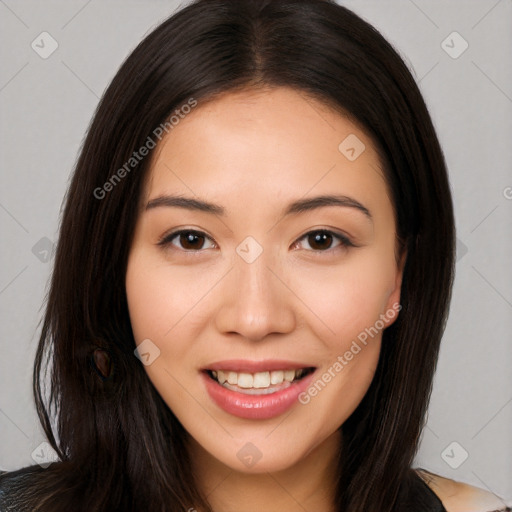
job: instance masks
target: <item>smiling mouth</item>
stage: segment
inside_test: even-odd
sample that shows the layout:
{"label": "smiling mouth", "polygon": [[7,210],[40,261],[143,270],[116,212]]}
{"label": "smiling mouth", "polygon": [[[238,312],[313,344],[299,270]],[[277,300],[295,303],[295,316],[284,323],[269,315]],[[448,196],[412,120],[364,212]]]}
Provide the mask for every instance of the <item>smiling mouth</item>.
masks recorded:
{"label": "smiling mouth", "polygon": [[258,372],[254,373],[238,372],[227,370],[205,370],[209,377],[226,389],[244,394],[253,395],[262,395],[274,393],[285,389],[312,373],[316,369],[313,367],[308,367],[291,370],[278,370]]}

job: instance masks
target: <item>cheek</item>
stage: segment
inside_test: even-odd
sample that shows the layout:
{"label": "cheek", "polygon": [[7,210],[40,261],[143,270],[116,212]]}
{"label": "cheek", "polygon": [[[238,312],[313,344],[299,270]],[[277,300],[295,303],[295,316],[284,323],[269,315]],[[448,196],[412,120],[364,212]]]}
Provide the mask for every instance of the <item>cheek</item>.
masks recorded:
{"label": "cheek", "polygon": [[170,407],[179,409],[181,404],[189,403],[189,398],[180,383],[189,383],[196,375],[189,370],[198,368],[198,357],[202,357],[202,351],[198,349],[196,341],[201,338],[201,331],[207,327],[213,316],[213,309],[217,300],[215,296],[216,285],[227,271],[223,268],[204,268],[199,270],[193,266],[173,266],[142,248],[136,247],[130,256],[126,277],[126,293],[131,324],[136,346],[148,338],[157,348],[158,357],[149,365],[144,368],[153,384]]}
{"label": "cheek", "polygon": [[146,254],[142,251],[132,253],[129,259],[126,278],[126,289],[130,319],[135,339],[137,343],[146,338],[163,341],[171,337],[186,316],[187,323],[193,315],[193,309],[211,286],[209,278],[185,268],[174,268]]}
{"label": "cheek", "polygon": [[368,252],[353,253],[343,264],[316,269],[314,273],[301,272],[294,278],[293,288],[309,307],[310,311],[308,323],[312,326],[316,326],[316,335],[337,351],[344,351],[358,335],[376,324],[382,329],[380,318],[387,310],[389,297],[394,288],[396,269],[393,257],[368,251]]}
{"label": "cheek", "polygon": [[388,300],[394,288],[396,269],[393,256],[369,251],[365,253],[362,251],[340,265],[329,267],[313,274],[302,273],[295,283],[300,297],[309,297],[304,301],[312,307],[306,322],[323,345],[321,370],[317,379],[299,399],[305,405],[309,416],[319,420],[321,435],[326,436],[345,422],[362,400],[372,382],[379,360],[384,323],[382,319],[389,312],[392,319],[396,314],[395,310],[388,312]]}
{"label": "cheek", "polygon": [[169,315],[169,311],[173,311],[179,304],[172,301],[172,295],[166,290],[165,281],[159,277],[161,272],[154,268],[149,269],[151,265],[140,265],[137,256],[130,259],[127,272],[126,287],[128,306],[133,333],[137,344],[147,338],[159,340],[172,325],[172,319]]}
{"label": "cheek", "polygon": [[131,325],[136,345],[140,345],[144,340],[149,339],[157,348],[156,355],[144,368],[152,383],[169,406],[173,409],[189,402],[184,387],[178,383],[184,380],[182,374],[189,344],[190,332],[184,332],[184,328],[190,330],[190,321],[193,316],[193,308],[201,295],[202,287],[191,286],[191,276],[186,272],[169,269],[169,266],[155,260],[143,250],[136,250],[131,253],[128,264],[126,278],[126,292]]}

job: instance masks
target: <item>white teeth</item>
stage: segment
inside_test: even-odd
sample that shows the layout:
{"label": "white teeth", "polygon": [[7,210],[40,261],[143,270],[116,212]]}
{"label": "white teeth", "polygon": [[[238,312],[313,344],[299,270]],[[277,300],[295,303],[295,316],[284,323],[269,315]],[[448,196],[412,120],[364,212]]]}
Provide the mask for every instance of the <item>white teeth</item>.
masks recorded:
{"label": "white teeth", "polygon": [[262,372],[254,374],[253,381],[253,386],[251,387],[258,388],[265,388],[269,387],[270,383],[270,372]]}
{"label": "white teeth", "polygon": [[284,371],[284,380],[287,381],[292,382],[295,377],[295,371],[293,370],[288,370]]}
{"label": "white teeth", "polygon": [[282,385],[284,383],[290,383],[299,378],[305,373],[305,369],[300,369],[296,370],[283,370],[259,372],[253,374],[244,372],[224,371],[220,370],[211,372],[212,376],[222,385],[237,386],[244,389],[263,389],[272,386]]}
{"label": "white teeth", "polygon": [[246,373],[239,373],[238,376],[238,380],[237,385],[242,388],[252,388],[254,379],[252,374]]}
{"label": "white teeth", "polygon": [[281,370],[277,370],[279,371],[274,371],[270,372],[270,378],[271,384],[281,384],[284,380],[284,372]]}

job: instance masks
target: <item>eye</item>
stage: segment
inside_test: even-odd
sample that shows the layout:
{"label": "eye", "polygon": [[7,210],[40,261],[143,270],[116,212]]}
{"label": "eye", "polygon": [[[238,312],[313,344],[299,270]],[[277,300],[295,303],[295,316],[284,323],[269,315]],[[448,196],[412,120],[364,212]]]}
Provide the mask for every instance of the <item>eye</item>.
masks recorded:
{"label": "eye", "polygon": [[[213,240],[202,232],[194,230],[179,230],[165,235],[158,241],[158,245],[165,247],[169,245],[173,245],[179,249],[191,252],[197,252],[204,248],[203,246],[206,240]],[[205,247],[208,248],[215,247],[215,242],[209,247]]]}
{"label": "eye", "polygon": [[[158,242],[157,245],[164,247],[171,245],[187,252],[199,252],[204,249],[217,247],[210,237],[203,232],[189,229],[190,230],[183,230],[175,231],[163,236]],[[315,230],[307,233],[294,243],[293,249],[303,240],[307,241],[308,246],[307,250],[311,250],[315,252],[326,252],[331,249],[350,247],[356,247],[346,236],[327,230]],[[204,247],[205,241],[212,241],[210,247]],[[333,245],[337,240],[338,244]]]}
{"label": "eye", "polygon": [[[355,244],[352,243],[349,238],[341,234],[338,234],[328,230],[315,230],[307,233],[294,243],[294,247],[303,240],[307,241],[308,246],[307,250],[312,250],[315,252],[325,252],[331,249],[350,247],[355,247]],[[334,241],[338,241],[338,244],[333,246]]]}

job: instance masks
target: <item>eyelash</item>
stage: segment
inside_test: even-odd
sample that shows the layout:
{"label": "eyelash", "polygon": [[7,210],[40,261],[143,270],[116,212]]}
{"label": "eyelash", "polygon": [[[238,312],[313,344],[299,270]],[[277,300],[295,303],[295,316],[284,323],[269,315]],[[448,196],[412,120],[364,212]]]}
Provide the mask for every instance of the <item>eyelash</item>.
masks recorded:
{"label": "eyelash", "polygon": [[[326,234],[331,236],[339,241],[339,245],[322,250],[307,249],[308,251],[318,253],[325,253],[334,251],[338,249],[345,249],[349,247],[357,247],[349,238],[342,234],[325,229],[316,229],[318,230],[313,230],[306,233],[296,241],[293,245],[314,234]],[[203,232],[191,229],[182,229],[163,235],[156,244],[159,246],[165,248],[172,245],[172,240],[178,236],[184,234],[191,234],[209,239],[213,241],[214,240]],[[199,253],[204,251],[204,249],[195,250],[175,248],[187,253]]]}

